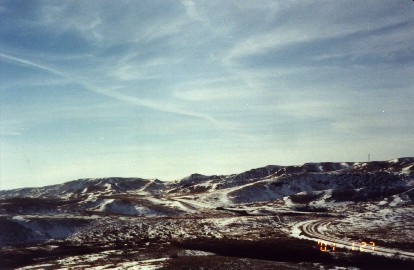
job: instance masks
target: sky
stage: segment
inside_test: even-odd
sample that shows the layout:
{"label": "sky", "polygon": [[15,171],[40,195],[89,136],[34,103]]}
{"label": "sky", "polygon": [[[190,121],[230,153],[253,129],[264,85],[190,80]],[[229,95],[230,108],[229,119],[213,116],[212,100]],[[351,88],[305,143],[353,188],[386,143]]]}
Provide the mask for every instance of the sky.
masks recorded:
{"label": "sky", "polygon": [[414,155],[414,2],[409,0],[339,1],[163,1],[38,1],[0,0],[0,189],[50,185],[81,178],[114,177],[139,177],[151,179],[176,180],[193,173],[210,175],[237,173],[271,164],[290,165],[326,161],[366,161],[369,153],[372,160],[386,160]]}

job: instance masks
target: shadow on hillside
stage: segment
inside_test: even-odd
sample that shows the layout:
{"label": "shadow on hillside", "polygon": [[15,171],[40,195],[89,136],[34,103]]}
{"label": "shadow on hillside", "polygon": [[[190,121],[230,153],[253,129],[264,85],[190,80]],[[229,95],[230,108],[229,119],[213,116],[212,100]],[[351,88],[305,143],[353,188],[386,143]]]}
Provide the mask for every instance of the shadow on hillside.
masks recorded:
{"label": "shadow on hillside", "polygon": [[200,250],[214,253],[218,255],[224,256],[255,259],[285,262],[306,262],[321,263],[326,265],[349,266],[359,267],[361,269],[411,269],[414,264],[414,260],[406,260],[396,256],[390,258],[367,253],[345,252],[345,250],[333,253],[321,252],[313,241],[303,240],[288,238],[281,238],[281,239],[258,241],[237,240],[221,239],[223,240],[197,239],[173,243],[178,247],[182,248]]}

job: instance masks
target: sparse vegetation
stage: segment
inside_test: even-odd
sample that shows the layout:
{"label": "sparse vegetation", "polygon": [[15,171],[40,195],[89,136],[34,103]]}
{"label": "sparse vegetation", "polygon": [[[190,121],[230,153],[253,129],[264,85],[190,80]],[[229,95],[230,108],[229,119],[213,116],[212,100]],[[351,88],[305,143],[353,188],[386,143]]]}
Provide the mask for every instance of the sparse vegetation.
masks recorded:
{"label": "sparse vegetation", "polygon": [[323,193],[318,194],[316,193],[307,193],[303,194],[298,194],[292,195],[290,196],[290,200],[294,203],[303,204],[307,204],[323,196]]}
{"label": "sparse vegetation", "polygon": [[[182,183],[165,184],[157,180],[127,179],[117,178],[74,181],[50,187],[17,191],[0,191],[0,264],[3,269],[46,264],[52,268],[98,266],[123,267],[127,264],[153,259],[155,264],[166,269],[194,269],[194,264],[205,269],[220,269],[224,267],[240,269],[308,269],[330,269],[336,266],[348,267],[353,266],[362,269],[387,269],[392,266],[404,269],[413,262],[406,260],[414,249],[414,216],[413,205],[410,201],[414,194],[411,186],[403,184],[413,176],[386,172],[380,163],[381,172],[364,172],[360,166],[357,172],[348,169],[332,174],[320,171],[325,167],[331,171],[344,165],[325,163],[288,168],[261,168],[238,175],[222,176],[195,176],[197,181],[188,178]],[[375,241],[377,246],[399,251],[401,255],[388,258],[339,248],[334,252],[321,252],[315,242],[299,239],[304,236],[327,239],[349,239],[346,241]],[[392,162],[393,170],[398,167]]]}

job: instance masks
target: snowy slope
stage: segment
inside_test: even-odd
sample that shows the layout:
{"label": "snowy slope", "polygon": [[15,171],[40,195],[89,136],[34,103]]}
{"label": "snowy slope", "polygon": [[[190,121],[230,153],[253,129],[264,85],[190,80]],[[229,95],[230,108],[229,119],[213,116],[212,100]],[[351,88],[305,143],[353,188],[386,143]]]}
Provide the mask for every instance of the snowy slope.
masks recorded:
{"label": "snowy slope", "polygon": [[404,193],[404,203],[412,203],[412,190],[414,186],[414,158],[402,158],[388,161],[378,161],[362,163],[349,162],[335,163],[331,162],[315,163],[308,163],[298,166],[280,166],[272,165],[254,169],[238,174],[209,176],[198,174],[193,174],[175,182],[163,182],[159,180],[149,180],[137,178],[116,178],[82,179],[69,182],[63,184],[38,188],[30,188],[4,191],[0,191],[0,198],[4,207],[0,209],[0,213],[8,213],[18,209],[23,213],[35,212],[40,213],[76,213],[80,211],[129,215],[174,215],[193,212],[198,209],[211,208],[239,204],[277,200],[290,196],[298,195],[298,200],[308,194],[308,198],[316,197],[305,204],[310,204],[314,199],[318,204],[348,201],[398,201],[390,198],[400,198],[399,194]]}
{"label": "snowy slope", "polygon": [[43,198],[60,198],[71,199],[81,197],[87,194],[97,194],[101,195],[116,194],[121,194],[126,192],[144,189],[148,191],[156,191],[164,189],[164,183],[159,180],[149,180],[138,178],[121,178],[107,178],[85,179],[81,179],[68,182],[62,184],[36,188],[28,188],[0,191],[0,199],[16,197]]}

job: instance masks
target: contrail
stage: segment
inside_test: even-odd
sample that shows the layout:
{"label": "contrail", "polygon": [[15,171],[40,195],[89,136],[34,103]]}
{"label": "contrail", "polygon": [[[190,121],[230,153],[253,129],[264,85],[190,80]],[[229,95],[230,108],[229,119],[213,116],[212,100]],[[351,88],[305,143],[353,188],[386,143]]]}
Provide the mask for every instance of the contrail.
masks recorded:
{"label": "contrail", "polygon": [[92,88],[93,86],[82,84],[83,87],[88,90],[122,101],[144,107],[166,112],[189,116],[200,118],[208,121],[214,124],[218,124],[217,120],[207,114],[203,114],[179,109],[170,104],[160,104],[154,101],[150,100],[133,97],[117,92],[109,90]]}
{"label": "contrail", "polygon": [[117,92],[111,90],[103,89],[98,88],[91,84],[86,82],[82,82],[76,79],[75,77],[44,65],[38,64],[34,62],[24,59],[0,53],[0,57],[23,65],[46,71],[53,74],[63,77],[72,81],[80,85],[85,89],[105,96],[113,98],[117,100],[140,106],[160,111],[172,113],[194,117],[203,119],[215,125],[218,125],[218,121],[209,115],[180,109],[171,104],[165,104],[161,105],[154,101],[133,97]]}
{"label": "contrail", "polygon": [[47,71],[56,75],[62,76],[63,77],[67,78],[69,77],[65,74],[56,70],[43,65],[38,64],[27,60],[15,57],[9,55],[1,54],[0,52],[0,57],[4,58],[8,60],[11,60],[18,63],[28,66],[34,67],[42,70]]}

